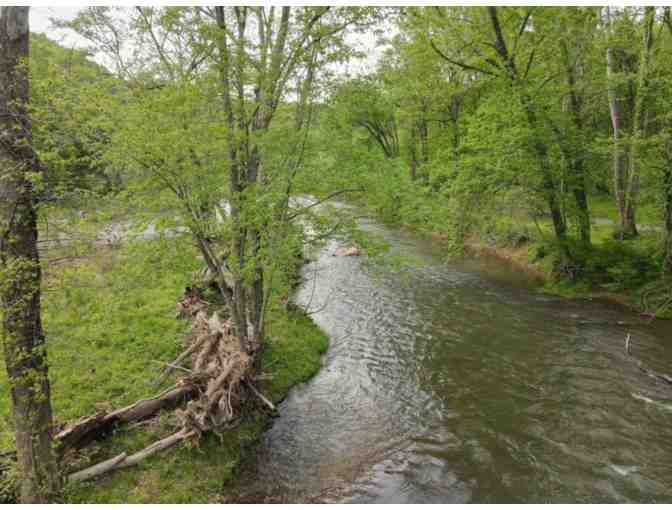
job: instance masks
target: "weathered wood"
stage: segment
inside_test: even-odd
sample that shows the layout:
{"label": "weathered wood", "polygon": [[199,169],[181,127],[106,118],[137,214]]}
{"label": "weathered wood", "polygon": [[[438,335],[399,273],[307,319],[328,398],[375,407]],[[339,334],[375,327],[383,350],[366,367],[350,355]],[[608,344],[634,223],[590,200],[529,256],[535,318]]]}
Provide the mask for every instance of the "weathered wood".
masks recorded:
{"label": "weathered wood", "polygon": [[136,465],[146,458],[156,453],[172,447],[184,440],[196,435],[196,431],[189,431],[183,429],[171,435],[152,444],[140,451],[130,456],[124,453],[68,476],[68,481],[75,482],[81,482],[110,472],[119,469],[130,467]]}
{"label": "weathered wood", "polygon": [[178,356],[172,363],[168,364],[166,368],[156,381],[155,385],[158,386],[163,383],[170,374],[175,367],[180,365],[184,360],[199,348],[202,343],[205,339],[205,336],[198,341],[194,343],[187,349]]}
{"label": "weathered wood", "polygon": [[72,474],[68,476],[68,482],[81,482],[96,477],[113,469],[124,460],[128,457],[126,453],[123,453],[108,460]]}
{"label": "weathered wood", "polygon": [[245,382],[246,384],[257,398],[267,406],[272,412],[277,412],[277,409],[273,403],[266,397],[262,393],[258,391],[252,383],[246,380]]}
{"label": "weathered wood", "polygon": [[113,429],[121,424],[147,419],[164,409],[173,408],[194,396],[196,389],[194,385],[185,385],[167,391],[154,398],[140,400],[126,407],[107,413],[98,413],[80,419],[57,434],[55,438],[58,442],[58,451],[62,456],[67,450],[81,448],[89,444],[93,441],[110,433]]}

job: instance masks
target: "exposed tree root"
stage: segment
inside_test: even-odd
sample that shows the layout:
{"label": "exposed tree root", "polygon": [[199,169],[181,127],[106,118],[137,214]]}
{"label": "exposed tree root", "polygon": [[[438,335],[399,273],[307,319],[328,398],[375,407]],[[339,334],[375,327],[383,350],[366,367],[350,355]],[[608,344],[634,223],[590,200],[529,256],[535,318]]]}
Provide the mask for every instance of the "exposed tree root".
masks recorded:
{"label": "exposed tree root", "polygon": [[56,434],[63,452],[71,448],[80,448],[119,424],[146,419],[163,409],[187,402],[185,406],[174,411],[180,426],[179,431],[130,456],[122,454],[70,475],[69,481],[82,481],[119,469],[132,466],[154,453],[167,449],[189,438],[198,439],[204,432],[218,433],[237,425],[245,387],[268,408],[276,412],[274,404],[259,392],[251,383],[253,372],[253,359],[235,335],[231,322],[220,318],[217,311],[208,317],[205,304],[196,293],[188,292],[177,306],[177,317],[192,316],[192,327],[183,352],[164,370],[159,379],[159,383],[165,380],[174,368],[190,358],[191,366],[188,375],[179,380],[176,387],[152,399],[142,400],[124,408],[110,413],[100,413],[83,418]]}

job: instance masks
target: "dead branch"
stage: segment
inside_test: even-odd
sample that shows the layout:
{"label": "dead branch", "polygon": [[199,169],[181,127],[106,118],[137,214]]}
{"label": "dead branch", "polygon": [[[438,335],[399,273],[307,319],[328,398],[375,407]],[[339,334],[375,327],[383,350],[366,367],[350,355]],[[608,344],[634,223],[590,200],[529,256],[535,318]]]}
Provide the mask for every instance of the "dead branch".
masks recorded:
{"label": "dead branch", "polygon": [[105,474],[114,470],[133,466],[155,453],[165,450],[174,446],[184,440],[196,435],[196,431],[190,431],[182,429],[177,432],[152,444],[140,451],[130,456],[124,453],[78,472],[72,474],[68,476],[68,481],[72,482],[74,481],[81,482]]}
{"label": "dead branch", "polygon": [[193,373],[193,371],[189,369],[182,366],[170,363],[167,363],[156,360],[151,360],[155,363],[168,367],[172,369],[184,371],[185,372],[191,374]]}
{"label": "dead branch", "polygon": [[108,413],[102,412],[82,418],[55,435],[55,439],[58,443],[58,451],[61,456],[69,449],[78,449],[107,434],[120,424],[147,419],[163,409],[173,408],[187,400],[195,395],[196,385],[187,383],[175,388],[171,389],[153,398],[140,400],[128,406]]}
{"label": "dead branch", "polygon": [[266,397],[257,390],[252,383],[246,380],[245,383],[259,400],[267,406],[272,412],[277,412],[277,409],[273,403]]}
{"label": "dead branch", "polygon": [[205,339],[205,337],[197,343],[192,344],[188,349],[183,352],[171,363],[166,363],[167,367],[159,377],[155,383],[155,387],[161,385],[170,374],[175,367],[178,366],[193,353],[197,350]]}
{"label": "dead branch", "polygon": [[127,453],[122,453],[122,454],[100,463],[85,469],[72,474],[68,476],[68,482],[78,482],[87,480],[108,472],[116,467],[120,463],[127,458]]}

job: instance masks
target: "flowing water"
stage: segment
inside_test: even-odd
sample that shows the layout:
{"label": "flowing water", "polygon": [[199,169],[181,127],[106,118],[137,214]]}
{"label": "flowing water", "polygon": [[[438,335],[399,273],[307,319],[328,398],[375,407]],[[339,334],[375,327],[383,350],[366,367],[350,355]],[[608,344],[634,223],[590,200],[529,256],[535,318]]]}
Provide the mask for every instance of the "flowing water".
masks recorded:
{"label": "flowing water", "polygon": [[[446,263],[433,243],[365,221],[362,227],[385,237],[397,252],[423,261],[404,277],[394,270],[377,269],[360,257],[333,257],[337,244],[332,241],[305,270],[306,281],[296,299],[314,311],[313,318],[332,338],[319,375],[292,391],[280,407],[280,415],[266,433],[254,461],[242,478],[247,497],[294,501],[395,502],[672,502],[672,387],[645,375],[636,362],[666,374],[672,373],[672,324],[661,321],[651,324],[622,308],[601,303],[551,297],[535,291],[533,281],[502,262],[480,259]],[[624,338],[631,333],[632,357],[625,353]]]}

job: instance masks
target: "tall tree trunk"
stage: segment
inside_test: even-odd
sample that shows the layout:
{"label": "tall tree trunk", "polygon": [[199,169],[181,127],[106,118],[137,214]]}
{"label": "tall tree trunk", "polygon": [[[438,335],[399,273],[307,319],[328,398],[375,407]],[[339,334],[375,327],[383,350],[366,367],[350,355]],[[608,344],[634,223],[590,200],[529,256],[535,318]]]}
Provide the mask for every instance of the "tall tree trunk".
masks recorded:
{"label": "tall tree trunk", "polygon": [[2,341],[12,400],[18,464],[21,473],[20,496],[23,503],[45,503],[59,488],[58,468],[52,449],[52,414],[44,335],[41,322],[40,303],[41,272],[37,244],[37,220],[34,191],[28,174],[39,171],[39,164],[32,148],[31,128],[27,112],[29,89],[27,62],[29,51],[29,7],[1,7],[0,13],[0,303],[3,313]]}
{"label": "tall tree trunk", "polygon": [[619,96],[618,88],[615,82],[619,69],[616,60],[616,50],[610,46],[606,53],[608,88],[608,97],[613,133],[613,170],[614,192],[617,207],[619,214],[619,236],[624,237],[635,235],[636,228],[628,216],[627,197],[628,176],[626,147],[623,138],[623,125],[622,100]]}
{"label": "tall tree trunk", "polygon": [[[232,317],[237,333],[247,352],[252,354],[262,346],[264,333],[264,305],[266,293],[262,255],[262,231],[266,228],[262,222],[249,224],[246,219],[262,202],[258,199],[266,184],[264,177],[260,173],[263,155],[257,142],[258,132],[267,130],[282,94],[286,70],[283,65],[290,24],[291,7],[283,7],[276,31],[268,30],[274,23],[274,14],[265,26],[263,13],[252,7],[228,7],[238,31],[234,37],[232,27],[227,27],[226,11],[224,7],[216,7],[215,12],[220,34],[218,40],[220,72],[220,88],[228,130],[231,208],[230,217],[232,226],[233,290]],[[257,12],[257,26],[262,55],[255,88],[254,101],[250,100],[245,89],[245,75],[249,62],[246,31],[249,15]],[[311,23],[315,23],[323,13],[311,19]],[[231,39],[235,44],[229,45]]]}
{"label": "tall tree trunk", "polygon": [[[670,135],[667,139],[665,145],[664,152],[666,163],[664,174],[664,195],[665,225],[666,237],[664,259],[664,274],[667,276],[672,276],[672,129],[670,129]],[[664,22],[668,29],[670,35],[672,36],[672,17],[670,13],[670,7],[664,8]]]}
{"label": "tall tree trunk", "polygon": [[584,162],[585,152],[581,138],[583,133],[582,103],[577,90],[575,66],[572,65],[568,48],[565,40],[561,40],[560,45],[569,93],[570,113],[572,121],[578,135],[578,140],[574,140],[575,147],[571,148],[568,157],[568,166],[570,170],[570,186],[576,202],[579,227],[579,240],[586,245],[591,245],[591,226],[586,187],[586,179]]}
{"label": "tall tree trunk", "polygon": [[[232,320],[237,336],[245,349],[247,336],[247,318],[245,307],[245,291],[241,277],[236,276],[237,271],[235,266],[244,262],[244,236],[240,223],[241,194],[242,190],[240,179],[241,155],[239,154],[244,148],[236,138],[236,122],[232,96],[232,69],[231,54],[227,32],[228,31],[224,7],[216,7],[216,18],[220,33],[217,40],[219,57],[219,75],[223,101],[229,151],[229,177],[230,199],[230,213],[233,237],[232,246],[232,274],[233,282],[230,308]],[[219,261],[214,261],[216,269],[219,265]]]}
{"label": "tall tree trunk", "polygon": [[640,192],[640,176],[639,145],[645,137],[645,123],[648,89],[648,78],[653,40],[653,27],[655,12],[655,7],[645,7],[644,27],[639,68],[638,85],[634,113],[632,138],[629,161],[630,165],[628,193],[626,204],[626,215],[629,229],[627,233],[636,236],[637,234],[635,214]]}
{"label": "tall tree trunk", "polygon": [[418,127],[418,133],[420,141],[422,163],[425,164],[429,162],[429,152],[428,131],[428,127],[426,119],[427,109],[427,104],[425,98],[421,102],[421,107],[420,112],[417,123]]}
{"label": "tall tree trunk", "polygon": [[555,234],[557,239],[561,240],[566,237],[567,227],[566,223],[558,197],[558,187],[554,179],[549,158],[547,145],[541,138],[539,134],[539,127],[538,122],[534,108],[530,100],[525,94],[521,94],[521,102],[526,114],[529,126],[533,136],[532,143],[532,148],[537,158],[541,170],[542,180],[542,191],[548,205],[552,220]]}

